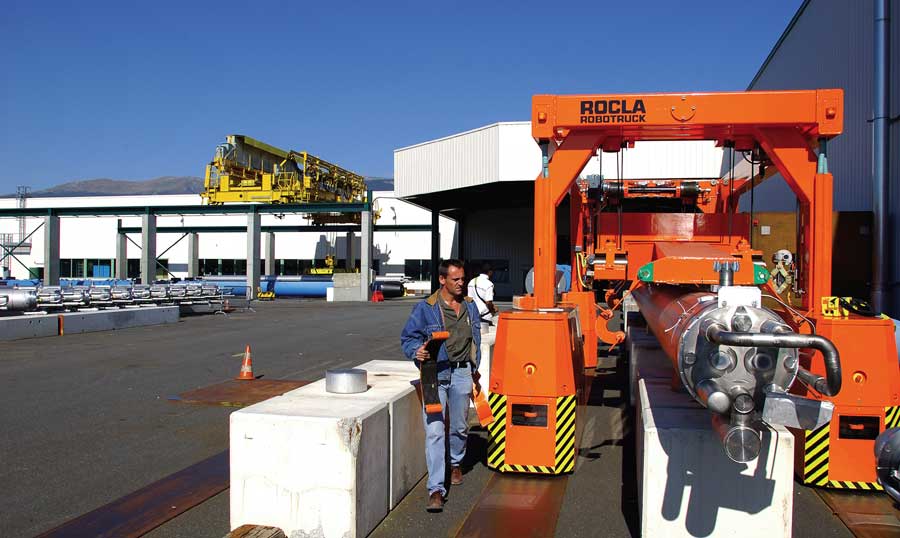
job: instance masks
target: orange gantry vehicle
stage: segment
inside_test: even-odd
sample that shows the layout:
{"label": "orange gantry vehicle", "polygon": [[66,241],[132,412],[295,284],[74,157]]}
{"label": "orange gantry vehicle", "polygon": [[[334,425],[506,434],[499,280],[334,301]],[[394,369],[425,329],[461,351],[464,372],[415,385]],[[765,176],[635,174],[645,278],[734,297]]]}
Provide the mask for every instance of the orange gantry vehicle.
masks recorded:
{"label": "orange gantry vehicle", "polygon": [[[805,484],[877,490],[873,445],[878,433],[900,422],[900,375],[891,319],[832,296],[832,176],[827,169],[827,142],[843,130],[843,92],[836,89],[819,90],[613,95],[536,95],[532,105],[532,134],[543,154],[542,170],[535,182],[533,293],[514,298],[514,309],[499,316],[492,371],[490,403],[496,420],[489,428],[488,466],[502,472],[557,474],[574,471],[581,404],[585,404],[585,369],[597,365],[598,346],[617,346],[625,334],[607,325],[626,293],[632,296],[648,326],[672,362],[674,375],[689,394],[708,409],[727,456],[740,463],[756,459],[760,449],[760,421],[789,427],[797,439],[796,472]],[[716,180],[661,179],[650,181],[578,177],[597,152],[619,152],[639,141],[713,140],[732,156],[731,172]],[[751,248],[751,216],[737,211],[740,197],[777,172],[797,196],[799,222],[794,289],[799,305],[778,294],[760,252]],[[569,291],[557,290],[557,207],[569,197],[572,281]],[[736,151],[752,161],[751,173],[737,175],[733,164]]]}

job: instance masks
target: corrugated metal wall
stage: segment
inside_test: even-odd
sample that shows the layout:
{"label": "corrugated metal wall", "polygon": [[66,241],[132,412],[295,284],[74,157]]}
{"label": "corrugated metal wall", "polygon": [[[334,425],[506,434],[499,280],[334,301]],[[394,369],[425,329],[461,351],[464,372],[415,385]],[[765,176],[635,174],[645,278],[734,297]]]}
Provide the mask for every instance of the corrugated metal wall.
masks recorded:
{"label": "corrugated metal wall", "polygon": [[524,293],[524,280],[533,263],[533,208],[497,209],[467,213],[462,229],[464,250],[464,257],[470,260],[491,259],[509,260],[509,282],[495,282],[495,294],[499,296],[510,296]]}
{"label": "corrugated metal wall", "polygon": [[[646,141],[635,143],[634,147],[620,152],[623,174],[623,179],[703,179],[720,177],[720,167],[723,153],[721,148],[717,148],[714,141]],[[605,153],[602,157],[602,175],[608,179],[619,179],[617,168],[617,153]],[[597,156],[589,161],[582,173],[582,177],[601,172],[601,157]]]}
{"label": "corrugated metal wall", "polygon": [[890,5],[891,25],[890,32],[891,46],[890,57],[892,69],[890,74],[891,94],[889,108],[890,117],[895,118],[891,124],[889,131],[890,155],[890,192],[888,236],[893,238],[893,242],[887,252],[890,258],[889,265],[887,288],[893,309],[894,318],[900,317],[900,232],[900,165],[900,122],[896,119],[900,114],[900,0],[892,0]]}
{"label": "corrugated metal wall", "polygon": [[499,134],[498,123],[467,132],[401,149],[394,151],[394,169],[395,191],[399,197],[403,197],[473,186],[498,180],[499,160],[498,142]]}
{"label": "corrugated metal wall", "polygon": [[[828,0],[810,0],[750,89],[806,89],[836,87],[845,90],[845,121],[843,134],[829,144],[829,167],[834,176],[834,209],[838,211],[872,211],[872,153],[874,8],[872,1]],[[891,0],[891,103],[890,115],[896,118],[900,106],[900,0]],[[795,210],[795,197],[780,178],[774,178],[756,190],[757,209],[764,211]],[[891,172],[890,228],[896,230],[900,223],[900,123],[895,121],[891,127]],[[900,234],[891,234],[890,252],[894,311],[900,310],[900,288],[897,283],[900,272]]]}
{"label": "corrugated metal wall", "polygon": [[[788,89],[843,88],[845,93],[845,118],[843,134],[829,144],[829,166],[835,178],[834,187],[835,209],[841,211],[863,211],[872,209],[871,165],[873,70],[873,9],[871,1],[825,0],[811,0],[751,89],[755,90]],[[756,194],[760,210],[794,210],[794,196],[781,178],[776,178],[760,186]],[[900,27],[894,18],[894,36]]]}
{"label": "corrugated metal wall", "polygon": [[[530,181],[535,179],[540,171],[541,159],[540,150],[532,138],[530,122],[504,122],[394,151],[394,176],[396,193],[402,197],[431,193],[501,181]],[[710,141],[683,141],[678,142],[639,142],[631,149],[624,151],[624,179],[718,178],[723,151]],[[602,174],[608,178],[618,178],[615,154],[606,154],[602,166]],[[600,156],[590,159],[581,176],[601,173]]]}

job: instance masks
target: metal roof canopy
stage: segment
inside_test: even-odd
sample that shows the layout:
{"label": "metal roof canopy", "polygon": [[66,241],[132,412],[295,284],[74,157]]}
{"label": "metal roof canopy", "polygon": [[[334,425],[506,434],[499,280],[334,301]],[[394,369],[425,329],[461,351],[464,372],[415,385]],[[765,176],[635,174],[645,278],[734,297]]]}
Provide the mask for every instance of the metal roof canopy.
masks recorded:
{"label": "metal roof canopy", "polygon": [[439,210],[443,215],[453,218],[461,213],[472,210],[529,207],[534,205],[534,181],[524,181],[493,182],[485,184],[429,193],[406,196],[403,200],[418,205],[431,211]]}
{"label": "metal roof canopy", "polygon": [[234,204],[215,206],[206,205],[202,206],[133,206],[46,208],[10,208],[0,209],[0,217],[36,217],[57,216],[61,217],[102,216],[179,215],[219,215],[256,213],[265,214],[359,213],[371,210],[371,204],[367,202],[361,203],[321,203],[299,204]]}

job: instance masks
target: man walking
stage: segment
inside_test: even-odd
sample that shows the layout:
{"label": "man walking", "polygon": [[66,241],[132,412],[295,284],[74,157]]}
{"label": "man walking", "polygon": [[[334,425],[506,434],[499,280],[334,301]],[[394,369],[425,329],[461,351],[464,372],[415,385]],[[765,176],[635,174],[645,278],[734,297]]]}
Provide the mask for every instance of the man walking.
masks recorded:
{"label": "man walking", "polygon": [[[454,258],[442,262],[439,267],[440,289],[423,301],[416,304],[401,334],[401,345],[405,356],[418,362],[431,359],[425,345],[433,331],[448,331],[451,336],[441,345],[437,358],[438,393],[443,409],[441,413],[426,413],[423,406],[423,417],[425,428],[425,448],[428,473],[428,494],[427,511],[441,512],[447,492],[445,480],[447,457],[445,445],[449,444],[449,453],[451,484],[462,484],[461,464],[465,455],[468,426],[469,402],[473,387],[472,372],[480,363],[480,327],[478,310],[471,298],[462,296],[465,276],[463,262]],[[449,443],[445,437],[446,421],[449,422]]]}
{"label": "man walking", "polygon": [[490,263],[486,262],[482,264],[480,274],[469,282],[468,289],[468,295],[473,298],[479,312],[482,333],[487,332],[489,326],[493,324],[493,319],[498,311],[493,302],[494,296],[494,285],[491,279],[493,275],[493,269]]}

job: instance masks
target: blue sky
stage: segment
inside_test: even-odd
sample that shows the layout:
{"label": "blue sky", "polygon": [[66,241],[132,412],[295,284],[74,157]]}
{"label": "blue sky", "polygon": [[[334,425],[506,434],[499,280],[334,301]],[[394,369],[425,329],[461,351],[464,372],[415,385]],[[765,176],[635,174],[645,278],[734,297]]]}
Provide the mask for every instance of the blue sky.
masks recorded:
{"label": "blue sky", "polygon": [[286,149],[305,150],[369,176],[392,176],[393,149],[499,121],[529,120],[532,94],[744,90],[800,4],[802,0],[758,0],[754,3],[713,1],[465,2],[217,2],[50,2],[6,0],[0,24],[0,193],[12,192],[17,184],[29,185],[35,190],[66,181],[91,178],[146,179],[164,175],[201,175],[216,146],[229,133],[246,134]]}

